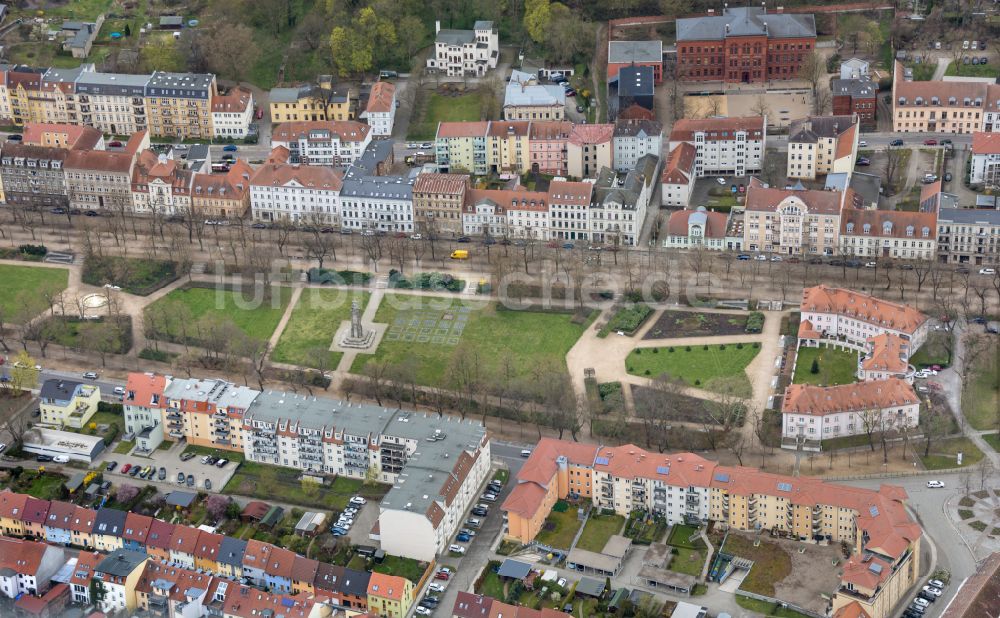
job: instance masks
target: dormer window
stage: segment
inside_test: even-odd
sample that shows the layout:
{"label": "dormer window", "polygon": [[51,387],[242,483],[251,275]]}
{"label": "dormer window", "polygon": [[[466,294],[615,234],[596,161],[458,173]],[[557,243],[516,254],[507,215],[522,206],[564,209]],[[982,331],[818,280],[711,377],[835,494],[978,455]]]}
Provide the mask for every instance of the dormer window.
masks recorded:
{"label": "dormer window", "polygon": [[939,97],[935,96],[934,95],[931,99],[932,106],[933,105],[938,105],[940,104],[940,100]]}
{"label": "dormer window", "polygon": [[926,238],[927,237],[929,236],[930,232],[930,231],[929,227],[925,226],[922,229],[922,236]]}
{"label": "dormer window", "polygon": [[974,101],[974,105],[977,107],[981,107],[982,105],[982,99],[981,97],[977,97]]}
{"label": "dormer window", "polygon": [[907,100],[906,97],[899,97],[899,99],[898,101],[900,105],[905,105],[907,104]]}
{"label": "dormer window", "polygon": [[923,98],[918,96],[915,100],[915,105],[919,106],[922,105],[923,105]]}
{"label": "dormer window", "polygon": [[869,235],[871,230],[871,226],[869,223],[865,223],[864,225],[863,223],[863,233],[867,235],[868,233]]}
{"label": "dormer window", "polygon": [[906,234],[908,237],[912,237],[914,235],[915,227],[911,225],[906,227]]}
{"label": "dormer window", "polygon": [[963,105],[965,106],[969,106],[971,101],[972,100],[968,97],[964,97],[963,100]]}
{"label": "dormer window", "polygon": [[948,99],[949,106],[950,105],[954,105],[958,102],[957,101],[956,97],[952,96]]}
{"label": "dormer window", "polygon": [[848,234],[853,233],[854,229],[854,222],[850,222],[846,224],[846,231]]}
{"label": "dormer window", "polygon": [[883,231],[883,235],[887,235],[891,233],[892,227],[892,223],[887,221],[883,223],[882,229]]}

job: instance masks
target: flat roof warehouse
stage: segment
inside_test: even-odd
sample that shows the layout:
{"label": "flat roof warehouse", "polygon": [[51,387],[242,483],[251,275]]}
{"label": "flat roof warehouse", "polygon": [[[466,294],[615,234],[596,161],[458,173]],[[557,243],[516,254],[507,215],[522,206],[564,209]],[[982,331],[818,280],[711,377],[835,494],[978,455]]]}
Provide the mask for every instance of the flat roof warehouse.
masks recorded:
{"label": "flat roof warehouse", "polygon": [[90,436],[76,433],[38,427],[35,427],[25,433],[23,440],[23,447],[25,451],[35,454],[53,456],[64,455],[74,460],[90,463],[104,450],[105,446],[103,438],[95,436]]}

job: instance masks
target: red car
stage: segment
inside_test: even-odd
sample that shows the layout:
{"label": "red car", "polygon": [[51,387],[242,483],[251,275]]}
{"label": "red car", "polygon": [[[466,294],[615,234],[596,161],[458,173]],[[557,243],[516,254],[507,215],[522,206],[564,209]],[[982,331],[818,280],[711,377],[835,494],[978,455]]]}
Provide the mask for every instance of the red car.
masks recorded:
{"label": "red car", "polygon": [[935,139],[927,139],[925,140],[924,141],[924,145],[933,146],[937,145],[938,141]]}
{"label": "red car", "polygon": [[434,577],[434,579],[438,580],[442,580],[446,581],[449,580],[449,574],[445,572],[437,572]]}
{"label": "red car", "polygon": [[118,141],[111,141],[108,145],[111,147],[121,147],[123,146],[122,142]]}
{"label": "red car", "polygon": [[128,473],[132,466],[131,464],[127,463],[125,465],[120,468],[120,474],[124,474]]}

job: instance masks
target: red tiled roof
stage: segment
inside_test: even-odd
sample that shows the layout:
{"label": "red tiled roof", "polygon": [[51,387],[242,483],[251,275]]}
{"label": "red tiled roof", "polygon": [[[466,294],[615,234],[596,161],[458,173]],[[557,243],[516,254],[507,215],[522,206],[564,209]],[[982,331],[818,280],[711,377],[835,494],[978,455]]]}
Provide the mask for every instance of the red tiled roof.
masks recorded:
{"label": "red tiled roof", "polygon": [[363,142],[371,129],[367,124],[355,121],[294,121],[280,124],[274,127],[272,134],[272,143],[281,142],[297,141],[304,138],[309,139],[310,134],[315,131],[322,131],[327,132],[345,142]]}
{"label": "red tiled roof", "polygon": [[0,491],[0,517],[20,520],[24,513],[24,508],[29,496],[25,494],[16,493],[7,489]]}
{"label": "red tiled roof", "polygon": [[884,333],[868,340],[870,348],[869,354],[862,359],[861,366],[864,370],[873,371],[886,371],[896,373],[905,373],[908,368],[909,347],[908,342],[901,337],[891,333]]}
{"label": "red tiled roof", "polygon": [[413,188],[414,193],[442,194],[453,195],[461,194],[469,185],[470,179],[468,175],[461,174],[439,173],[423,173],[418,175]]}
{"label": "red tiled roof", "polygon": [[379,81],[372,87],[366,110],[368,113],[387,113],[392,111],[394,107],[394,98],[396,87],[391,82]]}
{"label": "red tiled roof", "polygon": [[704,234],[704,238],[724,238],[726,233],[728,218],[726,214],[718,212],[704,210],[702,206],[697,210],[682,210],[673,212],[668,219],[668,236],[688,236],[689,231],[688,227],[690,217],[695,214],[704,214],[706,218]]}
{"label": "red tiled roof", "polygon": [[[138,406],[146,408],[161,408],[165,407],[163,392],[166,386],[166,376],[158,374],[133,372],[128,374],[124,404]],[[157,403],[152,403],[155,395]]]}
{"label": "red tiled roof", "polygon": [[664,167],[661,177],[661,183],[666,184],[688,184],[694,172],[694,166],[697,156],[697,150],[692,144],[685,142],[680,144],[670,152]]}
{"label": "red tiled roof", "polygon": [[747,190],[746,203],[746,211],[776,211],[778,206],[790,198],[794,198],[802,202],[811,213],[832,214],[840,214],[844,194],[838,191],[804,190],[780,189],[760,186],[751,182]]}
{"label": "red tiled roof", "polygon": [[0,537],[0,570],[9,569],[17,573],[27,575],[35,575],[40,567],[42,559],[46,550],[49,546],[45,543],[18,539],[7,537]]}
{"label": "red tiled roof", "polygon": [[50,501],[46,500],[29,497],[25,504],[22,519],[25,523],[45,524],[50,506]]}
{"label": "red tiled roof", "polygon": [[501,190],[471,189],[466,192],[463,208],[464,212],[475,212],[476,205],[486,200],[492,201],[497,206],[498,214],[507,212],[511,210],[525,210],[548,211],[548,193],[542,192],[533,192],[520,187],[513,190]]}
{"label": "red tiled roof", "polygon": [[215,95],[212,99],[212,112],[221,113],[228,113],[245,112],[252,100],[253,96],[249,90],[241,87],[234,87],[226,95]]}
{"label": "red tiled roof", "polygon": [[552,181],[549,186],[549,193],[548,191],[549,202],[564,205],[579,205],[586,206],[590,204],[593,190],[593,183],[583,182],[559,181]]}
{"label": "red tiled roof", "polygon": [[[841,223],[841,234],[852,236],[886,237],[890,238],[935,240],[937,231],[937,212],[920,212],[843,208]],[[864,228],[865,224],[869,225],[869,234],[864,234]],[[852,231],[848,232],[848,225],[852,225]],[[923,234],[925,227],[929,235]],[[884,233],[885,228],[889,230],[888,234]]]}
{"label": "red tiled roof", "polygon": [[1000,133],[973,132],[972,151],[973,154],[1000,154]]}
{"label": "red tiled roof", "polygon": [[574,124],[569,137],[571,143],[579,145],[609,143],[613,139],[614,131],[614,124]]}
{"label": "red tiled roof", "polygon": [[873,324],[907,333],[912,333],[927,320],[926,316],[909,306],[887,301],[862,293],[841,288],[829,287],[821,284],[804,290],[800,308],[801,312],[830,313],[848,316]]}
{"label": "red tiled roof", "polygon": [[48,133],[59,133],[65,135],[67,143],[64,147],[68,148],[93,149],[104,135],[98,130],[89,126],[61,123],[25,123],[22,141],[27,144],[36,145],[42,145],[42,135]]}
{"label": "red tiled roof", "polygon": [[207,560],[217,560],[219,552],[224,536],[220,534],[212,533],[202,530],[197,538],[197,543],[193,553],[196,558]]}
{"label": "red tiled roof", "polygon": [[199,534],[202,532],[198,528],[182,525],[177,525],[174,530],[170,541],[169,550],[193,555],[197,546]]}
{"label": "red tiled roof", "polygon": [[752,116],[750,117],[710,118],[700,119],[680,119],[676,121],[670,134],[670,141],[693,141],[696,133],[704,133],[706,141],[727,141],[735,139],[734,132],[745,131],[750,139],[758,139],[763,136],[764,126],[764,116]]}
{"label": "red tiled roof", "polygon": [[251,185],[260,186],[281,186],[294,182],[309,188],[321,190],[339,191],[343,184],[343,173],[331,167],[323,166],[283,164],[272,164],[268,163],[259,168],[251,181]]}
{"label": "red tiled roof", "polygon": [[489,127],[489,121],[469,121],[465,122],[443,122],[439,123],[436,135],[437,139],[450,138],[473,137],[485,137]]}
{"label": "red tiled roof", "polygon": [[897,406],[916,404],[920,401],[910,385],[904,380],[893,377],[888,379],[825,387],[806,384],[793,384],[787,387],[783,398],[782,412],[815,416],[821,416],[843,412],[863,412],[869,410],[890,408]]}
{"label": "red tiled roof", "polygon": [[403,599],[408,582],[405,578],[376,572],[372,572],[368,587],[368,595],[398,601]]}
{"label": "red tiled roof", "polygon": [[171,539],[174,533],[175,525],[158,519],[154,519],[151,524],[150,529],[147,535],[147,548],[162,549],[169,549]]}
{"label": "red tiled roof", "polygon": [[228,172],[221,174],[208,174],[198,173],[194,175],[192,185],[192,198],[225,199],[242,201],[249,191],[251,178],[254,174],[253,170],[243,159],[237,159],[231,166]]}
{"label": "red tiled roof", "polygon": [[147,539],[148,534],[153,521],[152,517],[132,512],[128,512],[126,517],[125,526],[122,536],[123,539],[145,544]]}

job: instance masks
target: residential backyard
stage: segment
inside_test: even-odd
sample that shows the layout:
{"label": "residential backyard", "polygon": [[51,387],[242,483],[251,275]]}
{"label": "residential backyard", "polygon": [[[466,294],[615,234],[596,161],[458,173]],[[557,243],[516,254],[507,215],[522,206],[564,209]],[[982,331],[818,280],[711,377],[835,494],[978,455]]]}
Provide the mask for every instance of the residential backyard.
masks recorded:
{"label": "residential backyard", "polygon": [[654,348],[637,348],[630,353],[626,360],[627,371],[632,374],[655,377],[665,374],[691,385],[713,391],[714,382],[722,378],[731,378],[736,387],[734,394],[740,396],[750,396],[751,386],[744,370],[759,352],[759,344],[713,344],[705,346],[681,346]]}
{"label": "residential backyard", "polygon": [[416,383],[432,386],[449,386],[448,368],[460,347],[482,376],[498,375],[501,367],[509,360],[513,379],[525,377],[537,366],[565,368],[565,356],[593,319],[575,320],[573,314],[556,312],[513,311],[491,302],[472,302],[449,298],[386,293],[373,321],[388,324],[387,329],[374,355],[359,355],[350,369],[355,373],[362,373],[365,365],[371,358],[387,361],[392,364],[413,363]]}
{"label": "residential backyard", "polygon": [[[857,376],[858,354],[852,351],[847,351],[825,347],[814,348],[810,347],[803,347],[799,349],[792,383],[829,386],[855,383]],[[814,360],[816,372],[814,372]]]}
{"label": "residential backyard", "polygon": [[329,350],[336,332],[342,322],[350,320],[352,301],[358,301],[362,313],[370,298],[370,293],[353,291],[345,289],[305,288],[299,298],[272,354],[272,360],[287,363],[321,369],[335,368],[342,357],[342,352]]}
{"label": "residential backyard", "polygon": [[330,485],[318,486],[313,483],[300,481],[300,471],[259,463],[243,462],[224,488],[222,493],[239,495],[300,505],[306,507],[317,507],[340,511],[344,509],[352,496],[359,493],[366,498],[379,499],[387,493],[389,486],[380,484],[366,485],[362,480],[337,477]]}
{"label": "residential backyard", "polygon": [[909,363],[916,367],[920,368],[936,364],[945,367],[951,365],[951,356],[953,335],[951,331],[937,330],[931,330],[925,341],[911,357]]}
{"label": "residential backyard", "polygon": [[611,536],[620,533],[625,522],[625,517],[614,514],[591,514],[577,543],[576,548],[597,552],[601,552]]}
{"label": "residential backyard", "polygon": [[147,335],[163,340],[181,342],[186,338],[190,342],[204,340],[219,324],[230,321],[247,336],[259,340],[266,340],[270,338],[282,316],[291,296],[291,287],[271,287],[272,293],[269,297],[243,298],[238,297],[239,292],[211,288],[191,287],[174,290],[146,308],[147,320],[154,319],[152,330],[147,325]]}
{"label": "residential backyard", "polygon": [[4,292],[0,296],[0,311],[5,316],[5,320],[10,322],[18,320],[18,309],[23,306],[24,292],[29,296],[40,298],[40,290],[62,291],[67,287],[69,270],[62,268],[53,268],[0,264],[0,280]]}
{"label": "residential backyard", "polygon": [[407,135],[407,140],[434,140],[439,122],[466,121],[480,121],[483,116],[483,95],[478,91],[471,91],[464,94],[456,95],[444,94],[436,91],[420,92]]}
{"label": "residential backyard", "polygon": [[740,587],[743,590],[766,596],[775,596],[774,584],[781,581],[791,574],[791,558],[781,546],[775,543],[762,539],[758,546],[754,546],[753,541],[740,535],[730,534],[721,550],[723,552],[753,561],[754,565]]}
{"label": "residential backyard", "polygon": [[537,542],[559,549],[569,549],[581,525],[578,515],[578,508],[563,501],[558,501],[543,524],[542,529],[536,537]]}

